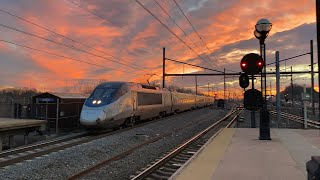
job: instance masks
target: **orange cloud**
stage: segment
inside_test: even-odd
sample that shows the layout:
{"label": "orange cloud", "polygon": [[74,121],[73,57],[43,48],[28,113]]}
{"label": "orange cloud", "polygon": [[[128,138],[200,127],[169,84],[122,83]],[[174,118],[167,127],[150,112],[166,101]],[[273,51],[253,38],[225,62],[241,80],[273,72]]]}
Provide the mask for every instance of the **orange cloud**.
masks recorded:
{"label": "orange cloud", "polygon": [[[116,23],[110,23],[94,16],[65,1],[44,1],[36,5],[42,8],[38,11],[27,5],[25,12],[20,10],[19,15],[33,22],[41,25],[59,33],[77,40],[95,48],[121,58],[118,59],[55,35],[42,29],[7,16],[17,27],[36,34],[98,55],[131,66],[137,65],[144,69],[153,68],[146,71],[133,69],[104,59],[80,52],[14,32],[10,32],[8,39],[14,41],[51,52],[102,65],[107,68],[96,67],[82,63],[33,51],[25,50],[20,55],[25,57],[30,56],[33,62],[44,69],[47,73],[40,72],[41,77],[48,78],[54,82],[54,86],[49,83],[45,85],[36,85],[46,81],[32,80],[32,76],[40,76],[36,72],[28,74],[24,80],[20,82],[23,86],[28,84],[28,78],[35,87],[45,86],[53,89],[65,86],[64,79],[84,79],[89,78],[117,80],[140,81],[144,82],[148,77],[148,73],[162,74],[162,46],[167,48],[166,57],[183,61],[192,60],[192,64],[209,65],[205,62],[169,32],[138,5],[134,3],[124,9],[116,7],[111,11],[103,12],[103,7],[93,3],[88,8],[93,11],[99,10],[98,14],[107,19],[112,17],[111,21]],[[270,36],[274,33],[292,29],[304,23],[310,23],[315,21],[315,3],[311,1],[298,0],[288,1],[265,1],[239,0],[218,10],[212,10],[216,1],[207,1],[201,8],[186,13],[210,49],[214,52],[229,44],[253,38],[254,24],[261,18],[268,18],[274,24]],[[145,2],[148,8],[152,9],[157,15],[164,22],[191,47],[199,54],[209,62],[205,54],[209,53],[205,47],[184,18],[172,4],[160,2],[197,44],[201,49],[195,46],[171,21],[154,3]],[[216,66],[233,63],[242,52],[233,51],[224,53],[228,60],[224,62],[210,62]],[[183,66],[167,62],[167,73],[183,73]],[[195,72],[200,69],[185,66],[184,73]],[[0,42],[0,49],[9,47]],[[123,70],[119,71],[111,70],[107,67]],[[129,21],[122,22],[125,16]],[[141,74],[137,76],[129,72]],[[110,2],[110,6],[117,6]],[[117,17],[121,23],[117,24]],[[222,6],[224,2],[218,2]],[[22,51],[19,47],[17,51]]]}

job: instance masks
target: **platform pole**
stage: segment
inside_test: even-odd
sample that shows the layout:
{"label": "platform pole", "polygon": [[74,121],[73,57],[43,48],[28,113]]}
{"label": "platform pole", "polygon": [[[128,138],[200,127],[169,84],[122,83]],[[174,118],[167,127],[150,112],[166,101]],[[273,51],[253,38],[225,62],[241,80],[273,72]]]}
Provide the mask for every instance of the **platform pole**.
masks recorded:
{"label": "platform pole", "polygon": [[59,122],[59,99],[57,99],[56,112],[56,135],[60,134],[59,133],[59,128],[58,130]]}
{"label": "platform pole", "polygon": [[45,116],[46,114],[47,127],[48,135],[50,135],[50,121],[48,119],[48,102],[46,102],[46,109]]}
{"label": "platform pole", "polygon": [[2,150],[2,145],[3,145],[2,141],[2,137],[0,135],[0,153]]}
{"label": "platform pole", "polygon": [[[256,128],[255,112],[255,111],[252,110],[251,113],[251,128]],[[253,75],[251,76],[252,82],[252,89],[254,89],[254,76]]]}
{"label": "platform pole", "polygon": [[9,138],[9,148],[13,148],[13,135],[10,135]]}
{"label": "platform pole", "polygon": [[27,145],[28,143],[28,134],[27,132],[24,136],[24,145]]}

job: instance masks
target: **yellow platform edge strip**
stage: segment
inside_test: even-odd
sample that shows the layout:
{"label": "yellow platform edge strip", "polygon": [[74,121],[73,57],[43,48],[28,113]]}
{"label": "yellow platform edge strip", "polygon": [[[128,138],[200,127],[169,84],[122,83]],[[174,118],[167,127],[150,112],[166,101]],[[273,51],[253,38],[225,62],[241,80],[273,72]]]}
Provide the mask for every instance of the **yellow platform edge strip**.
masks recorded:
{"label": "yellow platform edge strip", "polygon": [[199,179],[204,180],[209,179],[211,180],[213,176],[215,171],[224,155],[227,149],[236,130],[237,129],[231,128],[224,128],[216,137],[212,139],[212,141],[207,144],[206,148],[202,149],[204,150],[198,154],[196,158],[191,161],[191,163],[185,166],[182,171],[173,178],[171,179],[182,180],[195,180]]}

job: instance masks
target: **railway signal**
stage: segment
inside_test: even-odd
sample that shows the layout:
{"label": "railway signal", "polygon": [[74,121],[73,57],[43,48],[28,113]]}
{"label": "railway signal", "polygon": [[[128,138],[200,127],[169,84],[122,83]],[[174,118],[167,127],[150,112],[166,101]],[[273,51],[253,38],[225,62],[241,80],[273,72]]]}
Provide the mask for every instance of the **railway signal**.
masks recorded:
{"label": "railway signal", "polygon": [[256,110],[262,107],[263,99],[261,91],[254,89],[250,89],[246,91],[245,90],[244,97],[244,107],[249,110]]}
{"label": "railway signal", "polygon": [[257,54],[253,53],[249,53],[243,57],[241,61],[240,66],[243,72],[244,72],[248,75],[253,75],[257,74],[261,72],[264,66],[264,62],[261,56]]}
{"label": "railway signal", "polygon": [[239,78],[239,81],[240,87],[245,88],[247,88],[249,85],[249,76],[247,74],[243,73],[242,73]]}
{"label": "railway signal", "polygon": [[285,101],[288,102],[288,94],[285,94],[284,98],[285,96]]}

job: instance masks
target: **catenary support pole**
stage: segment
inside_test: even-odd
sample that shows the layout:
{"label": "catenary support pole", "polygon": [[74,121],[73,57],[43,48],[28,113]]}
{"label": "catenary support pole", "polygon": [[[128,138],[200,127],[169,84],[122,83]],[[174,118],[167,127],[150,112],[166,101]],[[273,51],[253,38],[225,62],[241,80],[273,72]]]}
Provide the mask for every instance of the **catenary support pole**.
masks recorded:
{"label": "catenary support pole", "polygon": [[290,67],[291,71],[291,94],[292,98],[291,96],[292,104],[292,108],[294,105],[294,93],[293,80],[292,67],[293,66]]}
{"label": "catenary support pole", "polygon": [[313,40],[310,40],[310,52],[311,68],[311,90],[310,94],[311,98],[312,110],[312,114],[315,115],[315,111],[314,96],[314,65],[313,50]]}
{"label": "catenary support pole", "polygon": [[162,88],[165,88],[165,47],[163,47],[163,77]]}
{"label": "catenary support pole", "polygon": [[224,99],[226,102],[226,74],[225,76],[226,72],[225,74],[226,69],[224,67]]}
{"label": "catenary support pole", "polygon": [[196,96],[198,93],[198,87],[197,76],[195,76],[195,84]]}
{"label": "catenary support pole", "polygon": [[277,127],[279,128],[280,123],[281,119],[281,110],[280,93],[280,76],[279,59],[279,51],[276,51],[276,102],[277,118]]}
{"label": "catenary support pole", "polygon": [[[307,113],[306,100],[303,100],[304,112],[304,129],[307,129]],[[305,96],[306,92],[306,86],[305,83],[303,89],[304,95],[302,96]]]}
{"label": "catenary support pole", "polygon": [[[320,58],[320,0],[316,0],[316,16],[317,32],[317,48],[318,54],[317,52],[318,59],[318,70],[319,68],[320,70],[319,66],[320,68],[320,60],[319,62]],[[318,97],[318,118],[319,118],[318,120],[320,121],[320,94]],[[320,74],[319,70],[318,71],[318,86],[320,86]]]}

